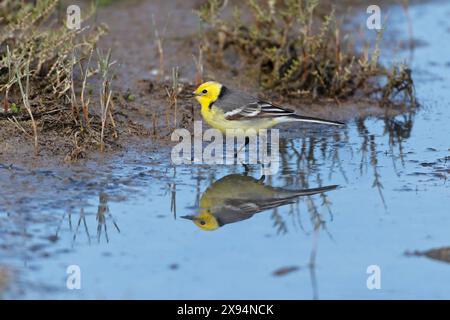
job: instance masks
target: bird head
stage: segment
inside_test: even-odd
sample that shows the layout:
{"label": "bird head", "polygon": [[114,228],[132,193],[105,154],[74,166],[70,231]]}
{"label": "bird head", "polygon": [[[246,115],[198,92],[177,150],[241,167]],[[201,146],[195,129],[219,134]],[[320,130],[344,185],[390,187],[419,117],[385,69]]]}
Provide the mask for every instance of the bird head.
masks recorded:
{"label": "bird head", "polygon": [[218,220],[211,213],[207,212],[204,212],[197,215],[190,215],[182,216],[181,218],[187,219],[193,221],[195,225],[196,225],[201,229],[207,231],[213,231],[219,228],[220,226]]}
{"label": "bird head", "polygon": [[213,81],[209,81],[200,85],[193,93],[193,94],[198,102],[203,106],[209,106],[209,105],[217,100],[220,94],[222,89],[222,85],[220,83]]}

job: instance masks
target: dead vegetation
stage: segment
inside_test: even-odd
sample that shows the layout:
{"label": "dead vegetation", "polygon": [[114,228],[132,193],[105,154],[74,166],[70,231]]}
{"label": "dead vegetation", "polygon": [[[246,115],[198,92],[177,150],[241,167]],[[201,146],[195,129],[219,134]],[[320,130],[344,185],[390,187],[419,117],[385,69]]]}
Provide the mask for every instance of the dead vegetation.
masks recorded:
{"label": "dead vegetation", "polygon": [[113,62],[109,51],[106,55],[95,48],[100,37],[108,31],[105,25],[92,25],[87,22],[89,18],[95,11],[94,6],[82,16],[82,29],[72,30],[66,27],[65,21],[59,13],[59,0],[38,0],[34,4],[16,0],[11,0],[0,3],[0,27],[2,31],[0,37],[0,95],[2,102],[0,109],[0,120],[2,126],[13,125],[23,134],[32,138],[36,155],[40,153],[40,149],[56,144],[49,139],[61,139],[61,149],[69,161],[83,157],[87,149],[97,149],[103,151],[107,148],[115,145],[120,127],[127,126],[114,118],[114,101],[116,96],[111,88]]}
{"label": "dead vegetation", "polygon": [[[209,54],[209,58],[216,66],[235,67],[247,73],[252,78],[257,78],[261,86],[269,91],[287,96],[312,99],[331,98],[337,101],[352,98],[366,98],[379,101],[381,106],[404,105],[412,106],[416,103],[411,71],[406,65],[395,65],[390,68],[383,67],[379,62],[380,52],[381,31],[378,32],[377,40],[372,45],[368,43],[356,44],[353,36],[342,28],[333,10],[325,14],[318,0],[261,0],[245,0],[242,6],[234,8],[232,18],[225,18],[224,9],[227,3],[219,0],[210,0],[199,9],[198,13],[204,25],[204,46]],[[236,66],[235,56],[239,58],[243,65]],[[246,13],[250,13],[250,17],[242,18]],[[231,54],[233,59],[225,59]]]}

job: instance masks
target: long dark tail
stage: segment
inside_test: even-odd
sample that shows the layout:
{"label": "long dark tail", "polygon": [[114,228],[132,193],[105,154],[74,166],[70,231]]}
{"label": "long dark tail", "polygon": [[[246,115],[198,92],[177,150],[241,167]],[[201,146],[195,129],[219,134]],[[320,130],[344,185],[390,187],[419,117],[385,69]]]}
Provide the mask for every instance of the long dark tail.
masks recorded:
{"label": "long dark tail", "polygon": [[292,121],[297,121],[315,123],[332,125],[341,126],[345,125],[345,124],[341,122],[328,120],[317,118],[312,117],[302,116],[296,114],[292,114],[285,117],[289,119]]}
{"label": "long dark tail", "polygon": [[312,195],[329,191],[336,189],[339,186],[337,185],[331,185],[329,186],[322,187],[307,189],[294,191],[297,196],[305,196]]}
{"label": "long dark tail", "polygon": [[277,196],[273,198],[258,201],[258,207],[257,212],[266,210],[294,202],[297,197],[304,196],[308,196],[329,191],[336,189],[339,185],[332,185],[328,186],[310,189],[296,190],[290,190],[279,188],[275,188]]}

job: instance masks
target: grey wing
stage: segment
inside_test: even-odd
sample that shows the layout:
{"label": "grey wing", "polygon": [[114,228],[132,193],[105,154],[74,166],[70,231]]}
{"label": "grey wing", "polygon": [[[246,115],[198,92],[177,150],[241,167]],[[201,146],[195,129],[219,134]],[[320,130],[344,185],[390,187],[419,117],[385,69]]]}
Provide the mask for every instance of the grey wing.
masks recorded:
{"label": "grey wing", "polygon": [[295,112],[292,110],[276,106],[268,102],[265,102],[245,93],[228,89],[227,90],[216,103],[224,112],[227,120],[232,120],[256,118],[267,117],[274,117],[291,115]]}
{"label": "grey wing", "polygon": [[241,211],[241,207],[228,204],[225,204],[218,207],[214,208],[214,215],[219,222],[220,225],[223,225],[240,221],[248,219],[252,217],[256,212],[251,210],[245,211]]}
{"label": "grey wing", "polygon": [[246,93],[231,89],[226,88],[222,88],[223,92],[222,91],[220,98],[215,102],[219,107],[223,109],[225,113],[229,112],[233,112],[235,110],[254,103],[256,103],[260,100]]}
{"label": "grey wing", "polygon": [[297,197],[296,195],[292,195],[287,198],[275,198],[277,197],[266,199],[258,199],[257,201],[253,201],[242,199],[229,199],[224,202],[226,208],[231,209],[242,214],[254,214],[263,211],[271,209],[288,204],[294,203]]}

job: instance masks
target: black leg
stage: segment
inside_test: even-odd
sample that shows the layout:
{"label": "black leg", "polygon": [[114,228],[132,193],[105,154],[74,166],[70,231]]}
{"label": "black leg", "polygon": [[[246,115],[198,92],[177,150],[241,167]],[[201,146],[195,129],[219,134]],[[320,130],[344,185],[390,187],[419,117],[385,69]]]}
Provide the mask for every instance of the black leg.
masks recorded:
{"label": "black leg", "polygon": [[[240,152],[243,148],[245,153],[245,147],[249,144],[250,141],[250,138],[249,137],[245,137],[245,143],[243,147],[239,150]],[[248,164],[244,163],[243,162],[244,170],[245,170],[244,173],[246,176],[249,172],[250,168]],[[235,157],[236,159],[237,157],[237,152],[236,150]]]}
{"label": "black leg", "polygon": [[[246,147],[249,143],[250,142],[250,138],[249,137],[245,137],[245,142],[243,147],[240,148],[242,149],[238,150],[240,151]],[[238,151],[237,149],[234,154],[234,158],[236,159],[238,155]]]}
{"label": "black leg", "polygon": [[250,170],[250,168],[248,164],[243,163],[242,165],[244,166],[244,175],[248,175],[248,174]]}
{"label": "black leg", "polygon": [[261,165],[261,170],[262,174],[259,180],[257,181],[262,184],[263,182],[264,184],[265,177],[266,177],[264,173],[264,169],[265,167],[264,163],[260,163]]}
{"label": "black leg", "polygon": [[264,184],[265,179],[265,175],[263,174],[258,181],[259,184]]}

